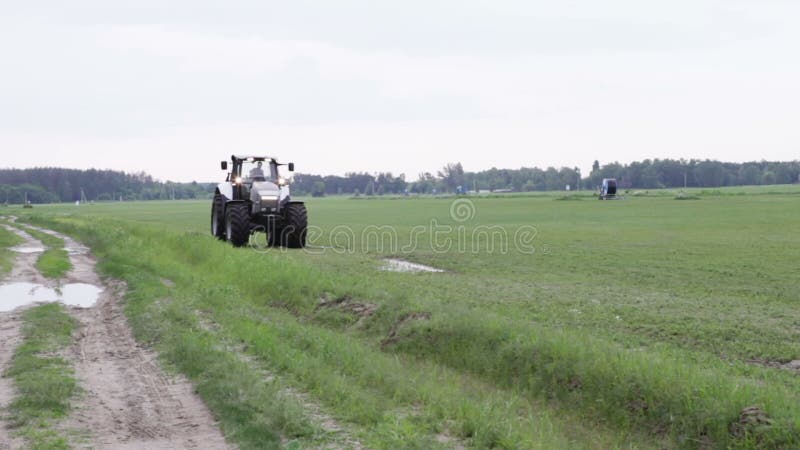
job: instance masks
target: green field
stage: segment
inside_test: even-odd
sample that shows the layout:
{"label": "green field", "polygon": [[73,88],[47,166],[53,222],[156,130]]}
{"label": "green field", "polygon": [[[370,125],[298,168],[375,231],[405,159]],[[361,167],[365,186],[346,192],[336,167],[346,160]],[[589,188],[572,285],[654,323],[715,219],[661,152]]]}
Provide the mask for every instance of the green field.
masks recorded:
{"label": "green field", "polygon": [[[766,186],[689,192],[697,201],[675,201],[676,191],[629,192],[624,201],[599,202],[587,195],[518,195],[462,199],[448,198],[308,199],[312,246],[305,250],[266,250],[256,238],[253,248],[235,249],[208,236],[209,202],[155,202],[36,206],[33,211],[11,208],[4,212],[65,232],[93,247],[103,273],[129,282],[126,311],[138,338],[159,350],[166,363],[189,376],[222,424],[226,436],[244,448],[325,446],[327,442],[346,447],[352,438],[371,448],[800,448],[800,382],[795,371],[776,367],[800,358],[800,294],[797,290],[800,210],[800,186]],[[443,273],[402,273],[380,270],[387,256],[443,268]],[[339,423],[340,432],[323,429],[303,402],[285,394],[287,389],[300,391]]]}

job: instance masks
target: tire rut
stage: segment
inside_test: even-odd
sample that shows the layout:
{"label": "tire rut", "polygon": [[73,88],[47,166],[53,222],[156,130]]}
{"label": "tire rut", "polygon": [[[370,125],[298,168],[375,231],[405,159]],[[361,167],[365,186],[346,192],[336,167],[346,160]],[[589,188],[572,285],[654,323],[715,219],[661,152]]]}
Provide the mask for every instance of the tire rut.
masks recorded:
{"label": "tire rut", "polygon": [[[0,314],[0,374],[4,373],[10,365],[15,350],[22,340],[21,335],[21,321],[17,312],[5,312]],[[9,406],[15,395],[15,390],[13,384],[13,380],[4,376],[0,376],[0,409],[5,417],[8,406]],[[22,439],[13,436],[13,431],[7,428],[7,421],[4,419],[2,424],[0,424],[0,449],[22,448]]]}
{"label": "tire rut", "polygon": [[179,376],[167,375],[158,365],[155,354],[136,343],[118,301],[126,286],[120,282],[110,282],[95,307],[87,309],[72,308],[73,315],[84,324],[72,348],[72,356],[76,373],[86,393],[69,420],[69,427],[88,429],[94,435],[90,447],[116,449],[134,448],[171,449],[229,448],[210,413],[202,402],[194,393],[191,383]]}
{"label": "tire rut", "polygon": [[[37,254],[19,254],[8,281],[26,281],[52,286],[64,281],[91,284],[102,288],[96,304],[90,308],[66,307],[67,312],[80,323],[72,345],[65,356],[69,359],[83,392],[82,397],[74,401],[70,415],[56,426],[63,430],[77,431],[82,437],[71,442],[74,448],[131,449],[224,449],[235,448],[227,443],[210,411],[195,393],[193,385],[184,377],[165,373],[158,364],[156,353],[139,345],[135,340],[121,306],[126,286],[123,282],[114,280],[101,281],[95,270],[95,260],[86,248],[67,236],[31,225],[32,229],[48,233],[63,239],[73,267],[65,276],[65,280],[46,280],[35,268]],[[18,311],[0,314],[0,363],[4,369],[19,339]],[[0,401],[4,407],[13,397],[13,387],[10,380],[2,378],[0,382]],[[21,448],[21,441],[8,440],[4,428],[0,433],[0,448]],[[42,244],[23,231],[14,229],[16,233],[25,239],[28,244]]]}

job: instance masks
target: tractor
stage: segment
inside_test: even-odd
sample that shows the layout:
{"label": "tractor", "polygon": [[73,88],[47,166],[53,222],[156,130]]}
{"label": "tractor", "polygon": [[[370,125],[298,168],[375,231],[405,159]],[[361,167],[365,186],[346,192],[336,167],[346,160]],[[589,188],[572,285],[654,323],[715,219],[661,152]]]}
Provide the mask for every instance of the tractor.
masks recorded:
{"label": "tractor", "polygon": [[280,164],[274,158],[266,156],[248,156],[232,155],[230,167],[227,161],[221,161],[221,169],[226,171],[230,168],[225,181],[216,187],[211,208],[211,232],[216,238],[230,242],[235,248],[247,245],[253,233],[261,231],[267,233],[267,244],[272,247],[280,246],[292,248],[301,248],[306,246],[307,224],[307,211],[304,203],[291,200],[288,180],[279,174],[279,167],[287,164],[289,173],[294,171],[294,163]]}

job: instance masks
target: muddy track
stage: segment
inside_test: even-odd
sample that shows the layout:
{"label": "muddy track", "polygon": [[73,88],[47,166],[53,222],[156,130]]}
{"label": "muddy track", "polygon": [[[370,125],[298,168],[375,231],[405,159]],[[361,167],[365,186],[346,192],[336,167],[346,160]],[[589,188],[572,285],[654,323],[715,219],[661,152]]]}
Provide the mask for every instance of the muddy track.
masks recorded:
{"label": "muddy track", "polygon": [[[21,321],[16,312],[4,312],[0,314],[0,374],[9,367],[14,350],[21,341],[20,330]],[[15,391],[14,392],[13,382],[10,378],[0,377],[0,407],[5,415],[6,409],[14,397]],[[21,439],[16,438],[12,435],[12,431],[6,428],[6,420],[0,426],[0,449],[20,448],[23,445]]]}
{"label": "muddy track", "polygon": [[[0,312],[0,375],[9,368],[14,351],[21,342],[21,320],[19,310],[7,312]],[[4,419],[0,425],[0,449],[22,448],[23,444],[21,439],[13,436],[13,430],[8,429],[5,417],[7,408],[15,396],[15,392],[12,379],[1,376],[0,381],[0,410]],[[13,269],[2,281],[24,281],[43,284],[47,282],[36,269],[34,265],[39,253],[19,253],[16,257]],[[6,229],[15,233],[26,241],[24,245],[35,246],[42,245],[26,233],[6,225],[1,225]]]}
{"label": "muddy track", "polygon": [[[122,282],[111,280],[101,281],[95,270],[95,261],[87,249],[68,237],[49,230],[38,229],[63,238],[73,267],[66,277],[67,282],[92,284],[103,288],[95,305],[89,308],[67,307],[68,312],[81,323],[71,348],[65,356],[70,359],[83,394],[74,404],[71,416],[60,423],[59,427],[87,437],[71,444],[77,448],[129,449],[223,449],[232,448],[225,440],[210,412],[185,378],[165,373],[158,364],[156,354],[137,345],[120,305],[126,287]],[[43,279],[34,266],[37,254],[30,255],[20,254],[8,281],[30,281],[51,286],[54,282]],[[14,331],[12,318],[17,315],[0,316],[0,335],[3,339],[3,346],[0,350],[0,363],[4,362],[6,351],[6,327],[10,335],[19,336],[18,323]],[[26,245],[42,245],[25,233],[19,234],[26,239]],[[0,383],[0,401],[5,394],[4,386]],[[4,435],[0,431],[0,449],[3,448]],[[9,354],[14,351],[9,344]]]}

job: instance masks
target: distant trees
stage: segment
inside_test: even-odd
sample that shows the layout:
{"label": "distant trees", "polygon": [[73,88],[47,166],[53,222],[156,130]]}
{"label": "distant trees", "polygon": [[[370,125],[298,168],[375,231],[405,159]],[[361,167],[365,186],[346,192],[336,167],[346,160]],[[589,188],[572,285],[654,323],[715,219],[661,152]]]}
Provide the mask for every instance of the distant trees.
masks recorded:
{"label": "distant trees", "polygon": [[[468,190],[510,190],[518,192],[564,190],[566,185],[577,187],[579,176],[582,189],[596,189],[604,178],[616,178],[622,189],[644,189],[690,187],[711,187],[766,184],[787,184],[800,182],[800,161],[731,163],[712,160],[647,159],[624,165],[617,162],[602,164],[596,159],[588,176],[582,176],[577,168],[561,167],[506,169],[493,168],[476,172],[466,172],[460,162],[447,164],[434,175],[430,172],[419,173],[417,181],[408,182],[404,174],[396,176],[389,172],[371,174],[363,172],[350,172],[342,176],[332,175],[324,176],[298,173],[293,176],[292,190],[295,195],[397,195],[405,193],[424,194],[454,192],[459,185]],[[144,200],[210,198],[217,183],[178,183],[157,181],[143,172],[131,174],[107,170],[83,170],[52,168],[0,169],[0,203],[23,203],[26,194],[32,203],[55,202],[73,202],[81,199],[81,188],[88,200]]]}
{"label": "distant trees", "polygon": [[464,186],[465,179],[463,165],[459,162],[454,164],[447,164],[442,170],[438,172],[438,176],[445,188],[451,191],[455,191],[460,186]]}
{"label": "distant trees", "polygon": [[324,186],[323,195],[333,195],[340,194],[353,195],[357,191],[365,195],[398,194],[403,193],[407,186],[404,173],[396,177],[390,172],[380,173],[373,175],[366,173],[351,172],[341,176],[332,175],[324,176],[298,173],[294,175],[292,183],[292,192],[301,195],[314,195],[315,192],[319,193],[319,187]]}
{"label": "distant trees", "polygon": [[617,162],[602,164],[596,159],[588,176],[583,176],[576,167],[547,168],[525,167],[518,169],[499,169],[494,167],[480,172],[466,172],[461,163],[448,163],[434,175],[430,172],[419,173],[417,182],[406,182],[404,174],[394,178],[391,173],[348,173],[343,177],[296,174],[292,189],[303,194],[311,194],[314,181],[324,181],[326,194],[344,193],[350,196],[357,191],[366,195],[401,194],[407,189],[410,193],[419,194],[454,192],[459,185],[468,190],[482,190],[491,191],[507,189],[518,192],[564,190],[567,184],[577,189],[579,177],[581,189],[596,189],[601,183],[603,178],[616,178],[622,188],[648,189],[688,187],[717,187],[721,186],[795,183],[800,179],[800,161],[731,163],[709,160],[646,159],[625,165]]}
{"label": "distant trees", "polygon": [[26,192],[31,203],[73,202],[81,199],[81,189],[89,201],[117,200],[121,199],[128,200],[174,199],[207,198],[213,193],[213,184],[161,182],[142,172],[131,174],[118,171],[89,169],[85,170],[54,168],[34,168],[30,169],[0,169],[0,202],[22,203]]}
{"label": "distant trees", "polygon": [[323,197],[325,194],[325,183],[322,181],[315,181],[312,188],[311,193],[312,197]]}

